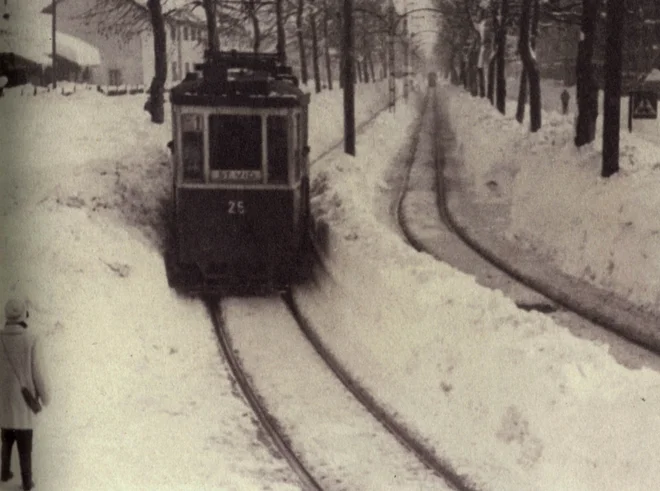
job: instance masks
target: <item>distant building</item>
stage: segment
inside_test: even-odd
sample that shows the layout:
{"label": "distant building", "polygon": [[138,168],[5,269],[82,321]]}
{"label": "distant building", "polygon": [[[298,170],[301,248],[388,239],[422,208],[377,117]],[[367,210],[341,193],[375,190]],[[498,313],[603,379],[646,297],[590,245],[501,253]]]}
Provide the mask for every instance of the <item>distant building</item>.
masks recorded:
{"label": "distant building", "polygon": [[[56,0],[56,20],[57,30],[76,37],[97,48],[100,55],[100,64],[87,67],[78,74],[79,81],[100,85],[149,85],[155,72],[153,37],[146,0]],[[187,10],[181,9],[174,12],[167,12],[166,25],[168,69],[166,85],[182,79],[188,71],[194,71],[194,64],[202,62],[206,43],[205,22]],[[52,15],[52,4],[43,9],[44,14]]]}

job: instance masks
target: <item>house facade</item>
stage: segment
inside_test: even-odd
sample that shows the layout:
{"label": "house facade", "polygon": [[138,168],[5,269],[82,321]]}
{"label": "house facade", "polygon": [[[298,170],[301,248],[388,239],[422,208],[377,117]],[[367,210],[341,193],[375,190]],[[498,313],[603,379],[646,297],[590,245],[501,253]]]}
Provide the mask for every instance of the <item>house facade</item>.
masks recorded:
{"label": "house facade", "polygon": [[[97,48],[100,54],[100,65],[88,67],[80,76],[81,81],[97,85],[111,85],[148,86],[155,72],[153,36],[147,8],[143,3],[128,0],[124,3],[120,0],[104,3],[97,0],[57,0],[55,11],[57,30],[79,38]],[[166,16],[166,24],[167,74],[166,85],[175,83],[182,79],[188,71],[194,71],[194,64],[202,62],[206,43],[206,35],[204,22],[187,11]],[[44,9],[43,13],[52,15],[53,9],[50,5]]]}

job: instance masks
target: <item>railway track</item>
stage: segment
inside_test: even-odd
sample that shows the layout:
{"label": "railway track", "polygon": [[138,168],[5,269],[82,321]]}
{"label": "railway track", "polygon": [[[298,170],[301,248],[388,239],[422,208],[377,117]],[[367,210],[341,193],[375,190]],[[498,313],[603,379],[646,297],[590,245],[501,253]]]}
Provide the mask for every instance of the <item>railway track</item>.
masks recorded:
{"label": "railway track", "polygon": [[[409,161],[395,207],[396,221],[404,237],[416,250],[427,252],[469,274],[474,274],[479,282],[486,286],[501,289],[516,302],[519,308],[539,311],[550,315],[562,325],[581,323],[581,327],[572,331],[582,333],[585,325],[590,330],[598,329],[606,334],[597,333],[590,336],[599,339],[604,336],[610,344],[615,336],[622,343],[635,343],[634,356],[646,358],[660,353],[660,340],[647,330],[630,328],[634,323],[649,324],[644,316],[635,317],[624,309],[620,312],[608,305],[603,306],[604,312],[593,304],[586,308],[576,297],[575,292],[564,291],[549,280],[541,279],[543,274],[526,274],[523,270],[500,258],[497,253],[484,246],[461,227],[450,212],[448,202],[448,184],[445,175],[445,150],[441,147],[443,139],[448,138],[443,130],[437,92],[431,91],[430,98],[426,103],[423,116],[426,120],[422,127]],[[440,231],[435,237],[426,237],[413,227],[407,217],[414,206],[431,206],[430,200],[414,197],[415,193],[432,193],[438,219],[436,224],[424,224]],[[431,157],[426,163],[420,161],[423,154]],[[625,315],[621,321],[617,314]]]}
{"label": "railway track", "polygon": [[213,323],[216,334],[226,361],[233,375],[248,403],[261,425],[283,458],[298,477],[304,489],[310,491],[319,491],[323,489],[298,458],[285,437],[274,422],[274,418],[270,415],[254,389],[238,358],[223,318],[219,297],[208,297],[204,301]]}
{"label": "railway track", "polygon": [[[342,420],[345,425],[348,418],[355,427],[346,445],[355,446],[357,440],[366,439],[361,444],[367,453],[376,454],[384,447],[387,456],[378,458],[371,473],[375,475],[391,469],[393,475],[403,482],[416,482],[412,489],[427,489],[472,491],[463,478],[457,475],[435,455],[418,442],[404,427],[388,415],[365,390],[360,387],[322,345],[308,322],[300,313],[290,292],[285,292],[276,300],[291,317],[292,327],[320,360],[324,371],[332,377],[341,390],[352,401],[330,402],[335,406],[354,406],[349,409],[339,409],[339,413],[344,412]],[[279,410],[279,415],[268,409],[269,404],[276,406],[271,395],[264,395],[263,384],[258,388],[261,377],[254,373],[256,364],[252,364],[252,370],[245,368],[251,362],[237,354],[249,351],[237,347],[242,341],[237,342],[231,333],[224,315],[223,299],[219,297],[206,297],[204,301],[212,321],[222,351],[237,384],[262,428],[278,452],[296,475],[303,489],[308,490],[343,489],[379,489],[389,487],[390,483],[371,484],[365,488],[364,482],[372,482],[376,478],[367,476],[364,481],[347,483],[350,472],[343,469],[338,473],[340,477],[331,479],[322,462],[309,451],[301,452],[302,443],[291,436],[291,421],[287,421],[286,411]],[[267,323],[272,319],[273,304],[266,300],[266,306],[255,307],[254,311],[263,316],[260,322]],[[383,112],[388,109],[387,105],[358,126],[358,131],[363,131]],[[316,162],[340,146],[341,141],[319,155],[312,163]],[[272,345],[278,341],[274,339],[260,344],[269,346],[269,352],[278,350]],[[261,300],[255,299],[243,299],[244,306]],[[237,329],[243,333],[250,330],[241,324]],[[370,457],[366,454],[359,465],[363,466]],[[382,464],[388,457],[394,457],[394,462]],[[285,395],[289,404],[294,394]],[[365,413],[361,418],[355,416],[357,412]],[[333,390],[325,388],[324,395]],[[367,439],[359,435],[371,435]],[[332,459],[332,454],[324,457]],[[348,460],[356,460],[353,455]],[[300,392],[306,392],[301,386]],[[407,484],[400,488],[407,489]]]}
{"label": "railway track", "polygon": [[448,475],[446,469],[433,454],[419,444],[360,388],[314,338],[313,331],[299,313],[290,296],[286,293],[279,296],[232,299],[206,298],[206,305],[214,324],[221,348],[237,384],[268,437],[299,479],[302,490],[396,489],[470,490],[457,475]]}

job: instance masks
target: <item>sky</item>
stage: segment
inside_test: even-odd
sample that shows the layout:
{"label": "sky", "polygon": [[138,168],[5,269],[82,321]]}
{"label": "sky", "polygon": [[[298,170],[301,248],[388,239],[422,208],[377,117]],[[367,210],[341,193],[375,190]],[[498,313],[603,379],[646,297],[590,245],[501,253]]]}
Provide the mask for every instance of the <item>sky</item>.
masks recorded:
{"label": "sky", "polygon": [[[301,486],[256,424],[219,351],[209,315],[201,301],[177,296],[167,285],[163,263],[165,212],[171,186],[167,145],[171,124],[152,125],[143,109],[144,95],[109,97],[80,87],[68,96],[11,88],[0,101],[0,301],[16,294],[29,299],[31,328],[43,338],[53,402],[38,416],[33,457],[37,489],[294,490]],[[292,293],[320,340],[374,398],[469,483],[482,490],[653,490],[660,476],[654,450],[660,443],[658,360],[605,335],[586,336],[564,326],[555,316],[520,309],[501,289],[483,287],[474,276],[405,243],[388,210],[416,128],[423,129],[413,169],[419,184],[432,162],[428,116],[420,121],[423,91],[383,113],[357,137],[357,157],[343,155],[341,147],[316,160],[343,137],[341,92],[312,94],[310,134],[314,223],[327,234],[321,248],[324,268],[312,283],[296,287]],[[547,82],[543,130],[533,136],[510,116],[501,116],[487,102],[443,84],[437,89],[456,137],[451,161],[467,184],[456,191],[472,203],[506,211],[506,226],[492,232],[510,245],[510,255],[530,250],[562,272],[619,295],[632,303],[657,312],[659,289],[658,147],[651,142],[658,126],[622,133],[621,172],[608,180],[599,177],[599,142],[577,151],[572,145],[573,114],[560,115],[550,106],[559,89]],[[274,417],[288,434],[295,449],[327,489],[449,489],[389,437],[332,378],[284,311],[278,297],[224,298],[221,308],[239,355]],[[387,82],[357,86],[358,121],[387,105]],[[414,231],[426,228],[438,209],[404,203],[404,214]],[[0,489],[16,489],[16,479]]]}

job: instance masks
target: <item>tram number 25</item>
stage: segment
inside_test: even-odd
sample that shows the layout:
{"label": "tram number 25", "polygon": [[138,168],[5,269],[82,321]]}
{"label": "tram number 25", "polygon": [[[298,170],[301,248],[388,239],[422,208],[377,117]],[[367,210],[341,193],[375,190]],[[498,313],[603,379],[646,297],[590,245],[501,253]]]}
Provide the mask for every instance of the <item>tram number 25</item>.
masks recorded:
{"label": "tram number 25", "polygon": [[228,214],[238,214],[242,215],[245,214],[245,208],[244,201],[240,200],[229,200],[228,203]]}

